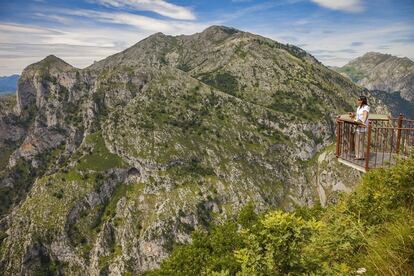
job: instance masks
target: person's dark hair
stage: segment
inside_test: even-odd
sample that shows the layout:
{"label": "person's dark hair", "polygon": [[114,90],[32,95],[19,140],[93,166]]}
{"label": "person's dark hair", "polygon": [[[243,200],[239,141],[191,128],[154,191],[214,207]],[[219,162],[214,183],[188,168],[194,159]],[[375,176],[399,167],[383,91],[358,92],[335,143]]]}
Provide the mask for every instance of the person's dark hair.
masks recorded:
{"label": "person's dark hair", "polygon": [[366,97],[361,95],[358,99],[362,101],[360,105],[360,107],[365,106],[363,105],[368,105],[367,100],[367,98]]}

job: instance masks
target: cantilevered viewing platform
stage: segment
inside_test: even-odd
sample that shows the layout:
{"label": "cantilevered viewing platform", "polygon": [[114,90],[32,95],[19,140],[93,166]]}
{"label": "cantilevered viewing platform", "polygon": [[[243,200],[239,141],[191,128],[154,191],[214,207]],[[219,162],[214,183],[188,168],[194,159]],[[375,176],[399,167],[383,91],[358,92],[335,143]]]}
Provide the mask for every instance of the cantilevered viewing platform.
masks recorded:
{"label": "cantilevered viewing platform", "polygon": [[363,136],[363,143],[364,159],[360,160],[355,159],[355,148],[354,135],[359,124],[352,119],[346,114],[337,117],[336,142],[336,155],[339,162],[363,172],[373,168],[386,167],[393,165],[400,158],[404,158],[414,154],[414,120],[405,119],[402,113],[398,118],[393,118],[386,115],[374,114],[370,114],[368,119],[369,121],[365,134]]}

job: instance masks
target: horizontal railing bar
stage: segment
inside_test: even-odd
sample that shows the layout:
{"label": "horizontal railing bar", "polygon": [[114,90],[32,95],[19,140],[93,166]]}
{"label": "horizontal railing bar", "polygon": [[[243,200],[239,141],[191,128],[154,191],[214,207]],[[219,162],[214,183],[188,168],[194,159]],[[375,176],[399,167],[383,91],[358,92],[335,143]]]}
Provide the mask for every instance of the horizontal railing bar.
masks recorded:
{"label": "horizontal railing bar", "polygon": [[390,127],[382,127],[374,126],[371,128],[380,129],[392,129],[399,130],[397,129],[402,130],[414,131],[414,128],[406,128]]}
{"label": "horizontal railing bar", "polygon": [[[337,121],[342,122],[344,122],[354,124],[358,124],[358,123],[351,119],[337,119]],[[389,119],[367,119],[371,122],[385,122],[390,121]]]}

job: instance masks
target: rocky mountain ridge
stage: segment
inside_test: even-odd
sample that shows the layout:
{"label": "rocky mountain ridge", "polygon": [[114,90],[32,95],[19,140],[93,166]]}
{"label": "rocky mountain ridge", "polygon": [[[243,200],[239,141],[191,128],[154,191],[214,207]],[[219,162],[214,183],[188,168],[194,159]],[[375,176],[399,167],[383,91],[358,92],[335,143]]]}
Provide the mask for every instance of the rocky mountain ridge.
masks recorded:
{"label": "rocky mountain ridge", "polygon": [[[233,215],[249,202],[253,202],[258,210],[273,208],[291,209],[298,205],[326,204],[334,198],[334,193],[351,188],[360,174],[336,165],[331,152],[320,153],[333,141],[336,115],[353,109],[354,99],[365,91],[343,77],[325,67],[304,51],[294,46],[281,44],[266,38],[222,26],[213,26],[196,35],[171,37],[158,33],[115,55],[80,70],[53,56],[27,67],[19,80],[16,107],[1,117],[2,134],[16,127],[18,148],[9,148],[10,137],[4,137],[0,145],[7,153],[7,163],[0,173],[0,188],[5,199],[2,209],[0,227],[0,268],[6,275],[40,273],[75,274],[104,274],[141,273],[157,266],[175,244],[188,241],[193,230]],[[379,112],[388,112],[381,102],[373,99],[372,106]]]}
{"label": "rocky mountain ridge", "polygon": [[380,98],[389,105],[394,107],[392,110],[395,116],[402,112],[413,119],[414,99],[414,62],[408,58],[401,58],[387,54],[373,52],[369,52],[364,55],[353,60],[347,64],[335,70],[348,77],[356,83],[374,92],[375,96]]}

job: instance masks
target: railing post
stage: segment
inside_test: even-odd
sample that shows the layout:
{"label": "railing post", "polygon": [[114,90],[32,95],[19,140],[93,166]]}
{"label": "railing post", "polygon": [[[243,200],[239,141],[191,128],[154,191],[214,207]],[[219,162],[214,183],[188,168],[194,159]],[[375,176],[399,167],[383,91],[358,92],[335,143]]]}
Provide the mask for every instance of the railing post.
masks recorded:
{"label": "railing post", "polygon": [[341,131],[340,130],[340,124],[339,117],[340,119],[339,115],[336,120],[337,125],[336,132],[336,155],[337,159],[339,157],[341,153],[340,152],[340,141],[341,143],[340,135]]}
{"label": "railing post", "polygon": [[368,128],[367,146],[365,158],[365,171],[367,172],[369,169],[370,154],[371,138],[372,125],[372,121],[369,121]]}
{"label": "railing post", "polygon": [[400,148],[401,132],[403,118],[403,114],[402,116],[401,112],[398,118],[397,133],[397,138],[396,153],[399,154]]}

